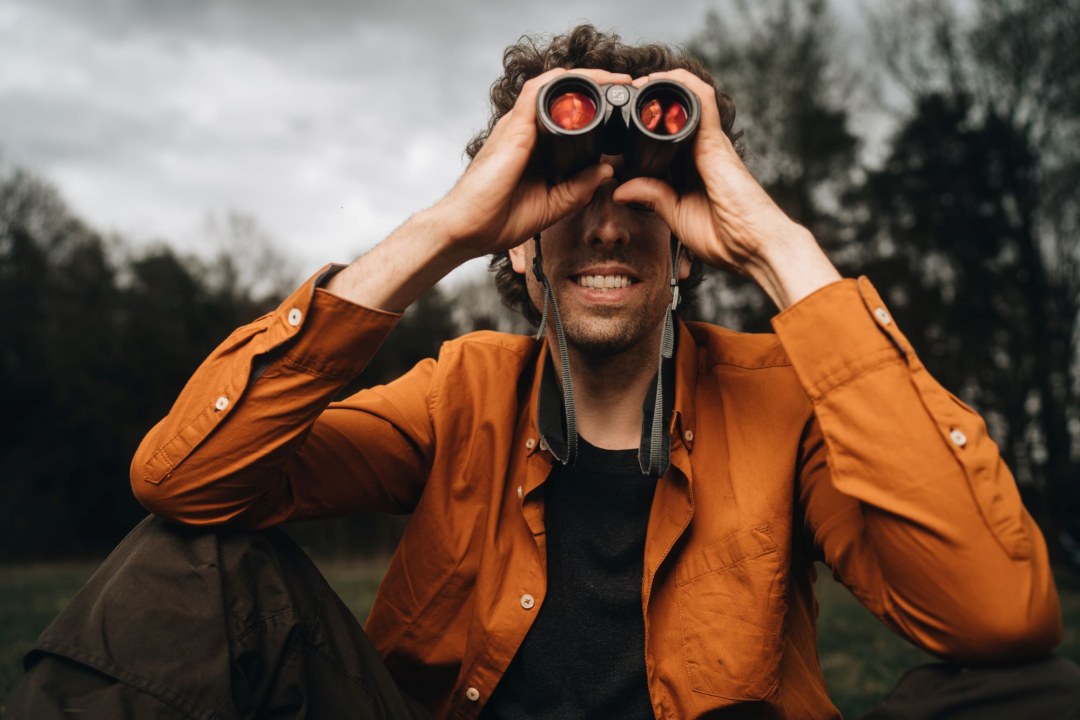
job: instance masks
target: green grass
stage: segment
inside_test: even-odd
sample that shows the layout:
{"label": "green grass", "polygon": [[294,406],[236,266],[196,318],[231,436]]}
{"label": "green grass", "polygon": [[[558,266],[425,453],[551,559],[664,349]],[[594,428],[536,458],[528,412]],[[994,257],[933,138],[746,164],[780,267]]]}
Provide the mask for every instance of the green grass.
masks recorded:
{"label": "green grass", "polygon": [[378,585],[385,571],[387,562],[379,563],[368,561],[355,562],[339,559],[317,561],[317,565],[329,583],[354,614],[363,622],[365,621],[375,596]]}
{"label": "green grass", "polygon": [[59,562],[55,563],[12,566],[0,566],[0,717],[4,714],[4,706],[9,695],[22,674],[21,659],[35,638],[71,599],[96,568],[98,562]]}
{"label": "green grass", "polygon": [[862,606],[847,589],[832,579],[831,574],[824,566],[819,566],[819,576],[814,589],[819,601],[818,634],[819,658],[833,701],[846,718],[856,717],[882,698],[891,690],[905,670],[917,665],[935,661],[935,658],[896,636]]}
{"label": "green grass", "polygon": [[[841,586],[834,582],[828,572],[821,568],[816,588],[821,608],[818,625],[821,664],[833,698],[846,717],[853,719],[886,694],[908,668],[934,659],[892,634],[872,616]],[[59,563],[0,567],[0,717],[4,715],[3,704],[21,676],[21,658],[36,636],[63,607],[96,569],[95,562],[65,562]],[[358,617],[365,619],[386,564],[359,561],[331,560],[317,563],[329,582]],[[1080,578],[1074,575],[1063,575],[1058,578],[1066,624],[1066,636],[1057,654],[1080,663]]]}

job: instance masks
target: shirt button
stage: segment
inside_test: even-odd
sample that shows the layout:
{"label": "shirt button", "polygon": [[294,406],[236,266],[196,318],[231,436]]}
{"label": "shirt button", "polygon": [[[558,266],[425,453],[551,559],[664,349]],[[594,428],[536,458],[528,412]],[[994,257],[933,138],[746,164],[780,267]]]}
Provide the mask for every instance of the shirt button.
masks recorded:
{"label": "shirt button", "polygon": [[686,430],[684,433],[684,438],[685,442],[690,443],[694,440],[694,434],[692,430]]}
{"label": "shirt button", "polygon": [[874,314],[878,321],[883,325],[889,325],[891,322],[891,318],[888,312],[882,307],[879,307],[874,310]]}
{"label": "shirt button", "polygon": [[289,324],[294,327],[299,326],[302,320],[303,315],[301,311],[297,308],[292,308],[289,312],[287,320]]}
{"label": "shirt button", "polygon": [[522,486],[518,486],[516,490],[519,499],[523,498],[523,490]]}
{"label": "shirt button", "polygon": [[214,406],[217,411],[223,411],[227,408],[229,404],[229,400],[227,396],[222,395],[216,399]]}
{"label": "shirt button", "polygon": [[542,437],[539,444],[541,451],[545,451],[549,448],[546,442]]}
{"label": "shirt button", "polygon": [[528,438],[525,443],[526,448],[530,450],[534,448],[536,443],[534,439],[532,438]]}
{"label": "shirt button", "polygon": [[533,608],[535,604],[535,598],[530,594],[527,593],[521,596],[520,603],[524,609],[529,610]]}
{"label": "shirt button", "polygon": [[966,435],[960,430],[955,428],[950,431],[949,435],[952,442],[958,447],[962,448],[966,445],[967,441]]}
{"label": "shirt button", "polygon": [[478,701],[480,697],[480,693],[478,689],[474,687],[470,687],[465,690],[465,695],[468,700],[474,702]]}

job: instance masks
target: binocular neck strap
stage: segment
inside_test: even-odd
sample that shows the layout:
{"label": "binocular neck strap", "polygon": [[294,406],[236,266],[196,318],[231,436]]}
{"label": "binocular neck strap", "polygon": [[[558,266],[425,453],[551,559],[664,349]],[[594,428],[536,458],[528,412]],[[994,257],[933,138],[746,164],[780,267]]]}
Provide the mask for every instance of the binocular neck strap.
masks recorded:
{"label": "binocular neck strap", "polygon": [[534,248],[533,273],[544,289],[544,302],[540,324],[535,337],[539,340],[544,336],[550,311],[555,332],[560,361],[567,448],[566,464],[574,466],[576,462],[578,439],[576,424],[576,409],[565,334],[554,295],[548,279],[542,268],[541,237],[538,232],[534,237]]}
{"label": "binocular neck strap", "polygon": [[659,477],[667,472],[670,457],[663,450],[665,427],[663,385],[664,360],[672,358],[674,350],[674,313],[680,300],[678,282],[678,269],[681,253],[681,243],[673,234],[671,238],[671,271],[670,282],[672,298],[666,309],[660,347],[649,448],[649,456],[647,464],[639,457],[642,472],[649,475]]}
{"label": "binocular neck strap", "polygon": [[[672,234],[671,245],[671,269],[670,284],[672,295],[670,304],[666,307],[658,361],[655,396],[650,437],[648,462],[639,457],[642,473],[659,477],[666,473],[669,463],[668,454],[663,451],[665,427],[663,384],[664,360],[672,358],[674,350],[674,313],[680,301],[678,282],[678,268],[681,255],[681,244]],[[544,290],[544,302],[540,324],[535,337],[538,341],[544,337],[550,312],[555,331],[561,369],[564,413],[566,429],[567,455],[566,464],[573,466],[576,461],[578,441],[576,425],[576,409],[566,340],[557,305],[550,283],[542,268],[541,234],[536,234],[534,238],[533,274]]]}

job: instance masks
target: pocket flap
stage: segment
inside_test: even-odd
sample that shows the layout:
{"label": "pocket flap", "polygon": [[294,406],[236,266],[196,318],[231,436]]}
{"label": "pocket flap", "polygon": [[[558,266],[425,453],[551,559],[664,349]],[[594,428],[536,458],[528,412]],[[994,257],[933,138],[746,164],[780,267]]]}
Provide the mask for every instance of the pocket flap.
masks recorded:
{"label": "pocket flap", "polygon": [[700,552],[694,554],[678,564],[676,570],[677,585],[682,585],[702,575],[729,567],[750,558],[776,551],[777,546],[772,537],[769,524],[763,524],[750,529],[738,532],[706,547]]}

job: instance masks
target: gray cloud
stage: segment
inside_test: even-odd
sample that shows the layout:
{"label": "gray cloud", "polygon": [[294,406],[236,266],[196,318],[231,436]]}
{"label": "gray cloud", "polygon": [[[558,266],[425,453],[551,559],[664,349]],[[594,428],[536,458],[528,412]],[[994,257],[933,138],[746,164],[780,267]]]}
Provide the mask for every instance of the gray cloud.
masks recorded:
{"label": "gray cloud", "polygon": [[461,171],[463,144],[487,121],[487,88],[499,72],[502,50],[522,34],[562,32],[582,20],[618,30],[628,39],[686,40],[698,31],[709,4],[706,0],[682,2],[677,13],[657,0],[527,2],[512,0],[359,2],[354,0],[186,0],[9,0],[0,11],[0,150],[7,159],[36,169],[57,183],[78,211],[94,224],[130,234],[185,241],[198,237],[205,214],[237,210],[252,214],[294,255],[305,273],[330,260],[345,261],[386,234],[411,213],[441,197]]}

